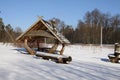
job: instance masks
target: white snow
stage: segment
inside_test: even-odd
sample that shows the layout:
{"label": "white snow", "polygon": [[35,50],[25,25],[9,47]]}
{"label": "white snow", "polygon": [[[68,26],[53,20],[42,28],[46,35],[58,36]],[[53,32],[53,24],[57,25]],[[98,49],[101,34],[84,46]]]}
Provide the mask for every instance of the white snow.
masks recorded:
{"label": "white snow", "polygon": [[73,45],[70,45],[65,48],[65,50],[64,54],[67,55],[71,56],[73,60],[72,61],[71,63],[67,64],[59,64],[52,61],[44,60],[38,57],[31,55],[23,54],[16,50],[20,49],[9,45],[2,45],[4,44],[0,43],[0,80],[120,80],[120,64],[110,63],[108,60],[108,59],[107,55],[114,52],[114,49],[112,48],[103,47],[103,48],[92,46]]}
{"label": "white snow", "polygon": [[64,55],[52,54],[44,52],[37,51],[36,54],[39,55],[46,56],[50,56],[56,58],[66,58],[68,57]]}

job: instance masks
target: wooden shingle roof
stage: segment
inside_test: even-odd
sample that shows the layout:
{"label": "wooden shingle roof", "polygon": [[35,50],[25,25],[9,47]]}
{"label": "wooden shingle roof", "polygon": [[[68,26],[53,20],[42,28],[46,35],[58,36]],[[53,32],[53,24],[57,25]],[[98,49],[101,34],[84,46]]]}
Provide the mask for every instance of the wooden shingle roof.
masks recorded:
{"label": "wooden shingle roof", "polygon": [[16,41],[21,41],[25,39],[27,37],[36,37],[34,36],[41,37],[45,37],[57,39],[61,44],[66,43],[70,43],[66,38],[57,31],[57,34],[55,31],[54,33],[53,26],[51,25],[46,21],[41,18],[39,18],[34,24],[30,26],[31,27],[26,30],[26,31],[16,38]]}

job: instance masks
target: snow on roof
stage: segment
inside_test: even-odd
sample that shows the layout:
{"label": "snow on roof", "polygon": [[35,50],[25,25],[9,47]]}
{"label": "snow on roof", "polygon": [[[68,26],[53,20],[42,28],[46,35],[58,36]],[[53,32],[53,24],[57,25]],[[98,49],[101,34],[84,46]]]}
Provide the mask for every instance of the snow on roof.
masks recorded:
{"label": "snow on roof", "polygon": [[[59,42],[63,44],[64,42],[66,44],[67,42],[67,44],[71,42],[67,39],[60,33],[56,30],[57,34],[54,32],[54,29],[52,25],[46,21],[42,19],[39,19],[39,20],[35,22],[32,26],[31,25],[29,29],[28,29],[22,34],[18,37],[17,38],[16,40],[18,41],[22,39],[24,38],[22,37],[26,36],[24,35],[31,31],[39,29],[42,29],[37,27],[44,27],[44,31],[45,30],[47,29],[55,38],[56,36],[56,40],[57,38]],[[40,23],[41,23],[41,24],[40,25]]]}

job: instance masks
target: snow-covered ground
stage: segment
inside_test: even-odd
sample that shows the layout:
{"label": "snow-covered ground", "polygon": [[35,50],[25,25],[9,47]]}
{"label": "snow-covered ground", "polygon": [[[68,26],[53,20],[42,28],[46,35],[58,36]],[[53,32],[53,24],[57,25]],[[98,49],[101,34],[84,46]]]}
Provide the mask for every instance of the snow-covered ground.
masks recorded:
{"label": "snow-covered ground", "polygon": [[72,45],[67,46],[64,53],[65,55],[69,55],[72,56],[73,59],[71,63],[67,64],[59,64],[52,61],[49,61],[41,59],[35,56],[31,55],[22,54],[16,50],[18,48],[8,45],[3,45],[1,42],[0,45],[0,80],[120,80],[120,64],[110,63],[108,60],[108,59],[107,55],[114,52],[113,48],[102,47],[104,48],[90,46]]}

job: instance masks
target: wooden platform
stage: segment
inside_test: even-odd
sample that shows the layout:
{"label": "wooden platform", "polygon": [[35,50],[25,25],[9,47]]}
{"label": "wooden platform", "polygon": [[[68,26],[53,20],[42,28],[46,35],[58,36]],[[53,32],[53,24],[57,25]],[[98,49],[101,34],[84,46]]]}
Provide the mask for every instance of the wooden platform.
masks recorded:
{"label": "wooden platform", "polygon": [[44,59],[50,60],[49,59],[53,60],[58,63],[68,63],[72,61],[72,60],[71,56],[60,55],[58,54],[54,54],[43,52],[41,52],[37,51],[35,55],[38,57],[42,57]]}

